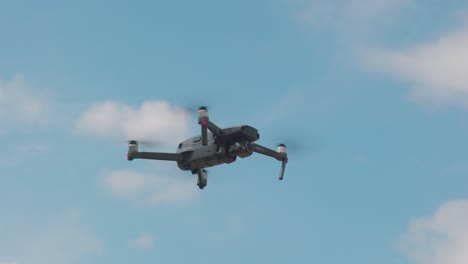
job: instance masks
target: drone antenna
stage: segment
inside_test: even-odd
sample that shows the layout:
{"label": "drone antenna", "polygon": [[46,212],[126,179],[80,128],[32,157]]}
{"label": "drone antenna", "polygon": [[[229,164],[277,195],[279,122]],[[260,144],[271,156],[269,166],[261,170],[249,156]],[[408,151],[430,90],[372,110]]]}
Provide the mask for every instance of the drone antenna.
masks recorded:
{"label": "drone antenna", "polygon": [[198,111],[198,122],[201,126],[201,131],[202,145],[206,147],[208,139],[207,134],[207,126],[209,119],[207,107],[203,106],[201,106]]}

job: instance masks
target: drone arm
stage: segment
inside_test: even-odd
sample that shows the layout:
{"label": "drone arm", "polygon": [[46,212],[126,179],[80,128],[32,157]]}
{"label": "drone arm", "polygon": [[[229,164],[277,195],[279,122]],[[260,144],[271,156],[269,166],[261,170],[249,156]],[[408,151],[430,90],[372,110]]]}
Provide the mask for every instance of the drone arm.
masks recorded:
{"label": "drone arm", "polygon": [[225,134],[223,130],[209,120],[208,109],[204,106],[203,106],[199,108],[198,113],[198,123],[199,123],[201,127],[201,131],[202,145],[205,146],[208,144],[207,130],[209,130],[217,137],[223,137]]}
{"label": "drone arm", "polygon": [[133,152],[129,152],[127,155],[127,160],[132,161],[130,160],[137,159],[145,159],[156,160],[175,161],[179,161],[183,160],[183,156],[182,154],[174,153],[169,153],[149,152],[139,152],[135,151]]}
{"label": "drone arm", "polygon": [[215,124],[209,120],[207,120],[207,126],[208,130],[209,130],[217,137],[223,137],[225,136],[225,132],[219,127]]}
{"label": "drone arm", "polygon": [[253,149],[254,152],[258,153],[275,158],[276,159],[279,161],[284,161],[282,160],[287,159],[287,156],[283,154],[268,148],[257,144],[256,143],[252,143]]}
{"label": "drone arm", "polygon": [[225,132],[219,127],[208,119],[204,119],[200,121],[201,129],[202,144],[205,146],[207,145],[208,138],[207,137],[207,130],[210,130],[217,138],[221,138],[225,136]]}
{"label": "drone arm", "polygon": [[281,170],[280,173],[279,180],[283,179],[286,166],[287,162],[288,164],[288,159],[287,155],[286,148],[283,144],[278,147],[278,151],[275,151],[266,147],[254,143],[252,144],[253,148],[253,151],[264,155],[272,157],[282,162]]}

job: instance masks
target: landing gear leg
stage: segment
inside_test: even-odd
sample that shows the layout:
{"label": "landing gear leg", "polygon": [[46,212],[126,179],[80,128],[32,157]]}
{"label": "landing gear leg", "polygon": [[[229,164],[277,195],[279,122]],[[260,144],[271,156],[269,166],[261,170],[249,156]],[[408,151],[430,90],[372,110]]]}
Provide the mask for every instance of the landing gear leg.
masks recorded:
{"label": "landing gear leg", "polygon": [[205,189],[203,188],[207,186],[208,175],[207,171],[203,169],[198,169],[197,174],[198,172],[198,177],[197,184],[200,189]]}

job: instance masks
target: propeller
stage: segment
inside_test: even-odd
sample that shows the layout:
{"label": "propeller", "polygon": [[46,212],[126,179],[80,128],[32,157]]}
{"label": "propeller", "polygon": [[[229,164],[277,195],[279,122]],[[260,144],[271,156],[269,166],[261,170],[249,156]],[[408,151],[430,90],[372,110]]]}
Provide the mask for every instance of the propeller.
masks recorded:
{"label": "propeller", "polygon": [[128,140],[127,143],[128,143],[128,147],[127,160],[133,160],[134,154],[138,152],[138,147],[139,145],[150,146],[157,146],[162,145],[159,143],[154,141],[146,140],[140,140],[142,141],[136,140]]}
{"label": "propeller", "polygon": [[288,138],[289,139],[284,139],[280,141],[283,142],[287,142],[287,145],[283,143],[278,143],[276,144],[278,147],[282,145],[288,148],[286,149],[293,153],[300,153],[308,151],[310,148],[309,143],[307,142],[302,142],[297,139],[298,138],[294,139]]}
{"label": "propeller", "polygon": [[194,106],[197,105],[192,103],[185,107],[184,108],[186,111],[192,113],[197,112],[198,116],[198,123],[201,127],[201,131],[202,145],[206,147],[208,140],[208,130],[207,126],[209,121],[208,110],[209,107],[206,105],[202,105]]}
{"label": "propeller", "polygon": [[203,105],[198,108],[199,112],[201,110],[206,110],[207,112],[208,108],[206,105]]}
{"label": "propeller", "polygon": [[190,104],[182,107],[188,112],[191,113],[196,113],[201,109],[207,110],[211,108],[212,107],[204,104]]}
{"label": "propeller", "polygon": [[155,141],[149,140],[128,140],[127,143],[129,144],[133,143],[134,144],[148,146],[158,146],[163,145],[160,143]]}
{"label": "propeller", "polygon": [[117,144],[121,145],[122,144],[129,144],[131,143],[144,146],[157,147],[163,146],[164,144],[155,140],[142,140],[130,139],[126,140],[122,139],[123,140],[118,139],[116,140],[112,139],[111,141],[113,144]]}

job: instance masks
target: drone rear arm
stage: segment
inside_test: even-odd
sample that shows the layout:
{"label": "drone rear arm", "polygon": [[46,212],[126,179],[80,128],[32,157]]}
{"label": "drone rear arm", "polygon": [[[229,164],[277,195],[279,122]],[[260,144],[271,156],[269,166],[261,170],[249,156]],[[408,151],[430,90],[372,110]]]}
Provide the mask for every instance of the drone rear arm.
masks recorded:
{"label": "drone rear arm", "polygon": [[170,153],[150,152],[137,152],[133,151],[135,152],[129,152],[127,155],[127,160],[132,161],[130,160],[137,159],[145,159],[156,160],[175,161],[181,161],[183,160],[183,156],[182,154],[174,153]]}
{"label": "drone rear arm", "polygon": [[282,161],[285,159],[287,159],[287,155],[285,153],[281,153],[268,148],[255,143],[252,143],[253,149],[253,151],[264,155],[272,157],[278,160],[278,161]]}
{"label": "drone rear arm", "polygon": [[266,147],[259,145],[255,143],[252,143],[253,151],[254,152],[262,154],[268,156],[272,157],[282,162],[282,164],[279,179],[282,180],[284,176],[285,167],[288,162],[288,159],[286,147],[287,146],[281,145],[278,147],[278,151],[275,151]]}

